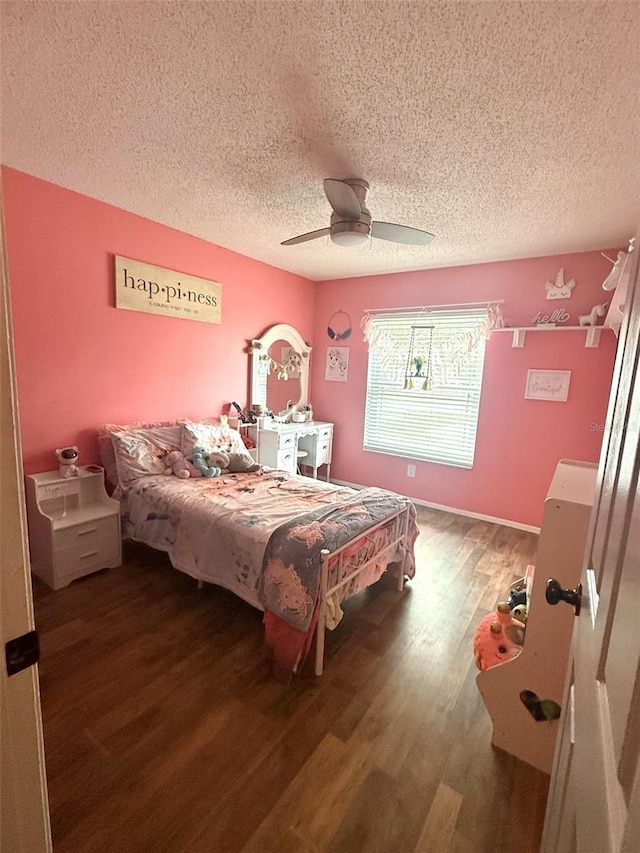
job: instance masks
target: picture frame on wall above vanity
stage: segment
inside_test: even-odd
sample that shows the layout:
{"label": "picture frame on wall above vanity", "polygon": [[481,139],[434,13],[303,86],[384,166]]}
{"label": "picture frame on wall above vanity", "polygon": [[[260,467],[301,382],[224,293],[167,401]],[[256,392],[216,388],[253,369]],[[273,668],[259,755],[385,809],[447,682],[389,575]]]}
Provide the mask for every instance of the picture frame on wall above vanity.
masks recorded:
{"label": "picture frame on wall above vanity", "polygon": [[551,370],[529,369],[527,375],[525,394],[526,399],[566,402],[568,398],[571,370]]}

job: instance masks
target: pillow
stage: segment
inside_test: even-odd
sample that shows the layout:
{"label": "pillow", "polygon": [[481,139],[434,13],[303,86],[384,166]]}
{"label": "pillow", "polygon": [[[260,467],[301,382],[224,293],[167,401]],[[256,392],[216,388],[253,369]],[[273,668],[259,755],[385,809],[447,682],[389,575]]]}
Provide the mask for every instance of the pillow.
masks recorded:
{"label": "pillow", "polygon": [[115,430],[110,434],[114,451],[118,480],[121,485],[126,486],[143,476],[151,474],[163,474],[165,469],[164,457],[170,450],[180,450],[182,429],[180,425],[139,428]]}
{"label": "pillow", "polygon": [[116,487],[119,480],[114,447],[112,440],[112,434],[133,431],[140,429],[152,429],[170,427],[175,431],[171,437],[177,436],[177,448],[180,448],[181,432],[181,421],[173,420],[174,421],[146,422],[138,422],[125,425],[109,423],[104,425],[98,432],[98,445],[101,462],[104,468],[107,481],[111,486]]}
{"label": "pillow", "polygon": [[182,451],[185,456],[191,455],[195,446],[201,447],[205,453],[211,453],[215,451],[235,452],[239,453],[246,452],[246,448],[238,431],[226,426],[216,425],[202,422],[182,421]]}

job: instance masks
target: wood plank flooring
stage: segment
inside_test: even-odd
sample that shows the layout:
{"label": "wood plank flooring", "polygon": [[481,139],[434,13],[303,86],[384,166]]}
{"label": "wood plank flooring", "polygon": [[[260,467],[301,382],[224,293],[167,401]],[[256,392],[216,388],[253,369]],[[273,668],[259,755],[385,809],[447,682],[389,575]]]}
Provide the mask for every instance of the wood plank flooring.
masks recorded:
{"label": "wood plank flooring", "polygon": [[124,566],[87,577],[56,593],[34,579],[36,622],[41,639],[40,677],[54,849],[58,853],[342,853],[501,853],[538,851],[549,778],[490,746],[491,724],[476,687],[471,644],[476,625],[535,557],[536,535],[420,507],[416,577],[402,594],[394,590],[391,576],[345,604],[345,619],[328,637],[325,675],[316,679],[310,657],[302,673],[287,687],[272,679],[263,646],[261,614],[222,589],[211,586],[199,591],[193,580],[172,569],[165,555],[137,544],[126,544]]}

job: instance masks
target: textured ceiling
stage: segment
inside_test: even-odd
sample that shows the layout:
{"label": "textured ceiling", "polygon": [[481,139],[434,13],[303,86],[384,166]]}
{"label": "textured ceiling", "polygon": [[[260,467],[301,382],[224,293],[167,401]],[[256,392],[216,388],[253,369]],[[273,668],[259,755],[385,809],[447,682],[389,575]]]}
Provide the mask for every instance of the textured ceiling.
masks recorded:
{"label": "textured ceiling", "polygon": [[[30,2],[2,2],[2,161],[13,167],[309,278],[322,279],[568,252],[626,244],[640,221],[640,50],[640,8],[637,2],[397,2],[390,0],[311,2]],[[322,178],[362,177],[370,182],[369,207],[374,218],[431,230],[438,238],[427,247],[405,247],[378,240],[365,247],[343,248],[323,239],[287,248],[278,244],[288,237],[328,225],[329,207],[322,189]]]}

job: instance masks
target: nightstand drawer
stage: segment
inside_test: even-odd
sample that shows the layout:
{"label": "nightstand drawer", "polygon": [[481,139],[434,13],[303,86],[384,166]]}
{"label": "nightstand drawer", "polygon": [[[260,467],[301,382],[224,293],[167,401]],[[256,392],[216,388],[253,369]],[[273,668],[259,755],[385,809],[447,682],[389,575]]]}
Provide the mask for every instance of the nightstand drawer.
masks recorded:
{"label": "nightstand drawer", "polygon": [[118,538],[118,519],[116,515],[111,515],[87,521],[57,530],[55,534],[56,545],[64,549],[77,546],[82,549],[93,548],[97,542],[105,538]]}
{"label": "nightstand drawer", "polygon": [[56,572],[60,579],[66,579],[84,575],[95,569],[117,566],[120,561],[119,543],[110,535],[88,542],[80,541],[71,546],[59,549],[55,556]]}

